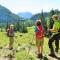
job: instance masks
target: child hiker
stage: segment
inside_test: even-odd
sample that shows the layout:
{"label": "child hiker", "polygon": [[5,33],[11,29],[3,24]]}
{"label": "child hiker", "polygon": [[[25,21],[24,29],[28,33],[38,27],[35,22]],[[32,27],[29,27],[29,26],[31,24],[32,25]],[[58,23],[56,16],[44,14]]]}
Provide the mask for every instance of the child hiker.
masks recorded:
{"label": "child hiker", "polygon": [[43,27],[41,23],[41,20],[37,20],[36,23],[35,31],[36,39],[36,44],[38,51],[38,58],[43,58],[43,54],[42,56],[43,50],[44,38],[44,31]]}
{"label": "child hiker", "polygon": [[9,38],[9,49],[12,50],[13,49],[14,37],[14,25],[11,24],[8,28],[7,31],[7,35]]}

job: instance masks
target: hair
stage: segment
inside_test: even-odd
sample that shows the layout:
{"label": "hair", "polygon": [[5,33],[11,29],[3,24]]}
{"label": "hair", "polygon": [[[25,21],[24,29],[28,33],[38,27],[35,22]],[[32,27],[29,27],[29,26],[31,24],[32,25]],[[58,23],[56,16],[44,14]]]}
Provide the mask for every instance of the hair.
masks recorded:
{"label": "hair", "polygon": [[55,18],[57,20],[58,19],[58,15],[53,15],[52,18]]}
{"label": "hair", "polygon": [[40,26],[41,24],[41,20],[37,20],[36,23],[37,26]]}

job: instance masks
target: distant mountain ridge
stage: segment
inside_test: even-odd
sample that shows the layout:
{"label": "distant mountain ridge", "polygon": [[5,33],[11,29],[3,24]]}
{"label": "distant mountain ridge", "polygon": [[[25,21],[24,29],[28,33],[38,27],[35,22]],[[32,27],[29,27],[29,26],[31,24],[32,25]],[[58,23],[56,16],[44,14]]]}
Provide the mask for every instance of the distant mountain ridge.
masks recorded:
{"label": "distant mountain ridge", "polygon": [[[36,20],[41,18],[41,13],[39,13],[34,15],[29,19],[32,19],[33,21],[37,21]],[[47,17],[48,15],[48,13],[43,13],[44,17]]]}
{"label": "distant mountain ridge", "polygon": [[[39,17],[40,19],[41,13],[35,14],[33,16],[33,14],[29,12],[25,12],[19,13],[17,15],[13,13],[8,9],[3,6],[0,5],[0,23],[6,23],[7,22],[12,23],[17,22],[21,20],[25,20],[30,19],[33,21],[36,21]],[[45,18],[47,15],[48,17],[48,13],[44,13]]]}
{"label": "distant mountain ridge", "polygon": [[27,19],[31,18],[33,14],[29,12],[21,12],[23,13],[18,13],[17,15],[23,18]]}

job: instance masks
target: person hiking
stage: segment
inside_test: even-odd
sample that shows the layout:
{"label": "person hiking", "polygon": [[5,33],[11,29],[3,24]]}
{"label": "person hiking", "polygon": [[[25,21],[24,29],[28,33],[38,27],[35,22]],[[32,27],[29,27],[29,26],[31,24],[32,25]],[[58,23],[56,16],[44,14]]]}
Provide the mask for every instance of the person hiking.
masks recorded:
{"label": "person hiking", "polygon": [[[54,24],[54,22],[52,18],[51,18],[47,20],[47,27],[48,29],[52,29]],[[55,52],[58,53],[59,47],[59,42],[58,37],[56,41],[55,39],[55,43],[56,49],[55,47]],[[51,31],[48,31],[49,39],[51,37],[52,33]]]}
{"label": "person hiking", "polygon": [[57,58],[57,56],[55,54],[52,43],[55,41],[56,48],[55,51],[58,52],[59,46],[60,33],[59,31],[60,29],[60,23],[58,19],[58,16],[57,15],[53,15],[52,18],[54,22],[53,27],[54,28],[48,30],[52,32],[52,35],[50,36],[48,44],[50,49],[50,53],[49,56]]}
{"label": "person hiking", "polygon": [[43,27],[41,23],[41,20],[37,20],[36,22],[35,31],[36,40],[36,44],[38,51],[38,58],[43,58],[43,54],[42,56],[43,53],[43,49],[44,39],[44,31]]}
{"label": "person hiking", "polygon": [[14,37],[14,25],[11,24],[7,30],[7,35],[9,38],[9,49],[12,50],[13,49]]}

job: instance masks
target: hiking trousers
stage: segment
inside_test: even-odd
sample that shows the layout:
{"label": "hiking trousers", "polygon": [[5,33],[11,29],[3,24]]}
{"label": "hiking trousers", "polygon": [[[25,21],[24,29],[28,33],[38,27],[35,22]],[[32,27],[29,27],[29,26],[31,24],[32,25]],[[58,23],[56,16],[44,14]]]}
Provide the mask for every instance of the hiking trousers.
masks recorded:
{"label": "hiking trousers", "polygon": [[53,53],[54,53],[53,45],[52,45],[55,40],[55,44],[56,48],[55,51],[58,51],[59,47],[59,45],[60,33],[57,34],[53,35],[51,35],[51,38],[50,36],[49,40],[48,44],[52,54]]}

